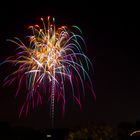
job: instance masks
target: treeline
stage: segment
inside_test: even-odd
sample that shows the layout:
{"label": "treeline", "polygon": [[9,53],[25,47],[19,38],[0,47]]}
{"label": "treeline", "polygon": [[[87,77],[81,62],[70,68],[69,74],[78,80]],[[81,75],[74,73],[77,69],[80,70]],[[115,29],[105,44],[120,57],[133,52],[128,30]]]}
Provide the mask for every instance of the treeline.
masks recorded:
{"label": "treeline", "polygon": [[0,123],[0,140],[6,139],[23,140],[31,139],[38,140],[52,140],[50,139],[59,140],[103,140],[135,140],[139,139],[140,140],[140,132],[137,130],[140,130],[140,121],[135,122],[137,123],[127,122],[121,122],[117,127],[113,127],[112,125],[102,122],[93,122],[88,124],[84,126],[79,126],[74,128],[60,129],[37,129],[25,127],[16,126],[14,127],[9,124],[11,123],[1,122]]}

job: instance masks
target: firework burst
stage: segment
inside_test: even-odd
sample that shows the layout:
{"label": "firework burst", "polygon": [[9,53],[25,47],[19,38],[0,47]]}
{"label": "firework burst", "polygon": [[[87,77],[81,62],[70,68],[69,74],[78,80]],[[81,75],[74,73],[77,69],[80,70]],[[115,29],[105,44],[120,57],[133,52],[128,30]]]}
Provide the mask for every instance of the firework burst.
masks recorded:
{"label": "firework burst", "polygon": [[5,78],[4,85],[10,85],[16,80],[18,80],[18,87],[15,96],[19,94],[21,87],[25,85],[25,89],[26,97],[25,101],[22,106],[19,113],[19,118],[24,111],[27,115],[30,105],[33,109],[34,107],[42,104],[42,94],[46,92],[48,102],[50,102],[52,122],[52,127],[54,122],[55,102],[61,102],[62,115],[65,111],[66,97],[66,89],[65,85],[68,84],[70,94],[75,102],[81,107],[81,95],[85,93],[85,83],[87,83],[90,87],[92,95],[95,97],[93,90],[92,82],[88,73],[89,69],[93,67],[88,57],[83,53],[82,48],[85,44],[84,40],[81,35],[81,30],[76,26],[72,27],[80,33],[76,34],[68,29],[66,26],[62,26],[56,29],[55,24],[55,19],[48,17],[47,21],[48,21],[46,26],[45,21],[42,17],[41,19],[43,24],[43,29],[39,25],[29,26],[32,31],[32,35],[27,36],[28,46],[25,45],[18,37],[13,40],[9,40],[17,45],[17,51],[16,55],[8,57],[4,62],[12,63],[18,69],[12,73],[7,77]]}

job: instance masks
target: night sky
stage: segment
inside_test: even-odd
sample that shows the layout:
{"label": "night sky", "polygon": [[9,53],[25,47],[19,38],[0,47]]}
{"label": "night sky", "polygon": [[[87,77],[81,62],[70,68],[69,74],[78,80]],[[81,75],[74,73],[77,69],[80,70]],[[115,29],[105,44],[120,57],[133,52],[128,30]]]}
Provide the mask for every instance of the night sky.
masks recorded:
{"label": "night sky", "polygon": [[[18,37],[22,40],[30,32],[27,29],[29,25],[40,24],[40,17],[44,17],[51,16],[55,17],[57,26],[65,25],[69,27],[73,25],[77,25],[82,29],[83,35],[87,45],[86,55],[89,57],[93,64],[94,68],[94,74],[92,78],[97,99],[96,102],[90,98],[90,93],[86,93],[85,106],[82,113],[77,106],[71,105],[73,106],[68,105],[64,119],[60,119],[60,115],[57,111],[55,121],[55,127],[61,128],[62,127],[71,127],[84,124],[88,122],[104,121],[113,125],[117,125],[123,121],[130,121],[135,122],[140,120],[140,73],[139,58],[140,36],[139,7],[135,4],[129,3],[125,4],[119,3],[102,3],[81,2],[77,3],[72,1],[68,1],[57,3],[49,2],[40,1],[35,2],[31,1],[25,2],[11,2],[13,3],[6,2],[0,4],[0,60],[1,62],[10,55],[11,55],[15,52],[15,48],[5,39],[9,38]],[[50,118],[47,104],[44,104],[42,107],[35,110],[30,110],[27,118],[25,117],[18,119],[19,107],[23,101],[19,94],[16,100],[14,96],[15,95],[17,84],[14,84],[9,87],[2,87],[4,77],[11,72],[11,67],[7,64],[0,67],[0,122],[8,122],[13,125],[27,126],[37,128],[49,128],[51,119]]]}

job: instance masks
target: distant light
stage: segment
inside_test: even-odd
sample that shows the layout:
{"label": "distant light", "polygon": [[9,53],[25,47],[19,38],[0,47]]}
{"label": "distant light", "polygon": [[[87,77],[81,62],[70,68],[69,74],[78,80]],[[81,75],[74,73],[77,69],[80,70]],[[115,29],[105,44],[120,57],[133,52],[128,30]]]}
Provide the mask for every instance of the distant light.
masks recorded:
{"label": "distant light", "polygon": [[46,137],[49,138],[52,136],[49,134],[47,134]]}
{"label": "distant light", "polygon": [[[133,132],[129,135],[132,136],[137,133],[139,133],[140,133],[140,130],[137,130]],[[140,134],[139,134],[139,135],[140,135]]]}

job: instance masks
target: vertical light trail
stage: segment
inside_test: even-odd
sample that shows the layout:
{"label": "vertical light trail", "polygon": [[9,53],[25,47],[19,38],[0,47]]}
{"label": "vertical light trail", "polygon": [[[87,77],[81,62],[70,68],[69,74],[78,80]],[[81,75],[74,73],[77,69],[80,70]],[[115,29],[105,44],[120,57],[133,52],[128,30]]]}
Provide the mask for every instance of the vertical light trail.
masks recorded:
{"label": "vertical light trail", "polygon": [[54,116],[55,106],[54,108],[55,100],[55,66],[53,66],[53,76],[54,78],[52,80],[52,85],[51,98],[51,120],[52,118],[51,123],[53,129],[54,126]]}

